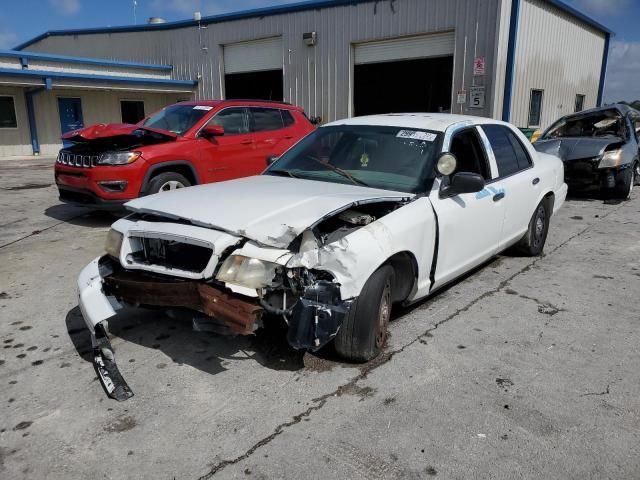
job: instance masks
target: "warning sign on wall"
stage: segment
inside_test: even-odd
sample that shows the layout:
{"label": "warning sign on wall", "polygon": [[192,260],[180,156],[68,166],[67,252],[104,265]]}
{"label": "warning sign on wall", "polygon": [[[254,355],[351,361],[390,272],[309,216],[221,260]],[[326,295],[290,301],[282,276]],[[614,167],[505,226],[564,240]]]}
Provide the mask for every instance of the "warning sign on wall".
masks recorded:
{"label": "warning sign on wall", "polygon": [[474,58],[474,64],[473,75],[476,76],[484,76],[486,71],[485,65],[485,57],[483,56],[479,56]]}

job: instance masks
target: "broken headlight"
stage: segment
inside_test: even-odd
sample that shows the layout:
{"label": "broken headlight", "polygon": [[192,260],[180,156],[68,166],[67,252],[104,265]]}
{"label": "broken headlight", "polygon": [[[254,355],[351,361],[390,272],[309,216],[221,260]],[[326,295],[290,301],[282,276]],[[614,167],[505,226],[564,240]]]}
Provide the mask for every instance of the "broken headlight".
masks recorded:
{"label": "broken headlight", "polygon": [[599,163],[598,168],[610,168],[619,166],[623,159],[623,153],[621,149],[616,150],[608,151],[604,153],[602,158]]}
{"label": "broken headlight", "polygon": [[119,258],[122,245],[123,241],[123,234],[116,230],[112,228],[108,232],[105,243],[105,250],[107,254],[115,258]]}
{"label": "broken headlight", "polygon": [[101,155],[98,160],[98,165],[124,165],[132,163],[138,159],[141,155],[141,152],[106,152]]}
{"label": "broken headlight", "polygon": [[258,289],[272,285],[275,276],[279,268],[282,268],[278,264],[264,261],[239,255],[230,255],[223,263],[216,277],[219,281],[254,289]]}

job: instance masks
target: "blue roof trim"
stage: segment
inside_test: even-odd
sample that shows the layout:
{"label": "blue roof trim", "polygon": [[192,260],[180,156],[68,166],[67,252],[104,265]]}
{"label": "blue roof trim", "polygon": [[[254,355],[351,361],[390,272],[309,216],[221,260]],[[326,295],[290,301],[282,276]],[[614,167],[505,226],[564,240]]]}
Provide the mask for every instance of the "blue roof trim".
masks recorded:
{"label": "blue roof trim", "polygon": [[7,68],[0,68],[0,75],[27,77],[41,77],[45,83],[47,78],[56,79],[89,80],[90,81],[102,81],[119,83],[138,84],[156,85],[179,86],[193,87],[197,85],[197,81],[187,80],[181,80],[161,79],[145,77],[125,77],[105,75],[98,75],[36,70],[22,70]]}
{"label": "blue roof trim", "polygon": [[[361,3],[374,2],[381,0],[309,0],[290,4],[265,7],[204,17],[200,20],[202,24],[210,24],[242,19],[269,16],[280,14],[343,6],[356,5]],[[147,31],[168,30],[192,26],[197,26],[198,22],[191,19],[160,24],[150,24],[81,29],[59,30],[48,31],[16,46],[14,50],[21,50],[50,36],[110,33]],[[609,29],[560,0],[545,0],[548,2],[580,20],[605,33],[614,34]]]}
{"label": "blue roof trim", "polygon": [[573,16],[596,29],[604,33],[611,35],[616,35],[613,31],[576,9],[572,7],[560,0],[546,0],[547,2]]}
{"label": "blue roof trim", "polygon": [[143,69],[169,71],[173,69],[172,65],[149,64],[121,61],[116,61],[93,58],[88,58],[42,53],[0,49],[0,57],[24,58],[28,59],[41,60],[53,62],[58,62],[106,66],[125,67],[131,67]]}

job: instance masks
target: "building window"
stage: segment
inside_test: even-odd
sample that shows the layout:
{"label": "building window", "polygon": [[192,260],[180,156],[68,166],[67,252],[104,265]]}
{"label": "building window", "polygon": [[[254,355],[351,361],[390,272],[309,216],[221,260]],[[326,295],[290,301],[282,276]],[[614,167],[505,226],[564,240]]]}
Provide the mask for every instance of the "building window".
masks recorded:
{"label": "building window", "polygon": [[540,125],[542,106],[543,94],[543,90],[537,90],[535,89],[531,91],[529,111],[529,117],[528,126],[535,127],[541,126]]}
{"label": "building window", "polygon": [[585,95],[577,94],[575,100],[575,112],[581,112],[584,108]]}
{"label": "building window", "polygon": [[14,99],[12,96],[0,96],[0,128],[17,128],[17,120]]}
{"label": "building window", "polygon": [[121,100],[121,112],[122,122],[130,124],[136,124],[145,117],[144,103],[143,101],[125,100]]}

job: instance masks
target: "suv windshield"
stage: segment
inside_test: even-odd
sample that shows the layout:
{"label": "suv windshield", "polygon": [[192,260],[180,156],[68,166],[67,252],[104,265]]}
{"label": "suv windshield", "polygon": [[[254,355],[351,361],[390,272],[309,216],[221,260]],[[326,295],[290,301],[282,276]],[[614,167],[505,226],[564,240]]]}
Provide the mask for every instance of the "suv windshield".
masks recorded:
{"label": "suv windshield", "polygon": [[554,125],[543,135],[542,139],[550,139],[566,137],[595,137],[610,136],[625,137],[623,118],[617,110],[605,110],[586,115],[569,117],[561,119]]}
{"label": "suv windshield", "polygon": [[147,127],[165,130],[181,135],[188,131],[192,127],[213,108],[209,106],[193,105],[183,105],[177,104],[165,108],[159,112],[151,116],[141,124]]}
{"label": "suv windshield", "polygon": [[434,176],[433,164],[440,136],[437,132],[396,127],[376,126],[345,125],[341,126],[322,127],[313,132],[288,151],[264,173],[268,175],[287,175],[293,177],[336,183],[342,183],[373,187],[388,190],[412,193],[424,192],[427,187],[426,181]]}

